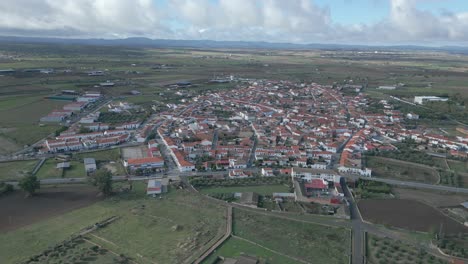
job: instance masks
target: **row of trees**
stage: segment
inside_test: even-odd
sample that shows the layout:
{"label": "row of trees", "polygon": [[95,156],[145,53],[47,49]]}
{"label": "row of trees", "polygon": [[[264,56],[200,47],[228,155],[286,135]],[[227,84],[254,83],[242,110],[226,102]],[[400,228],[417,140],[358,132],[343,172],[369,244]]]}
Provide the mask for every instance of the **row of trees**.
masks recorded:
{"label": "row of trees", "polygon": [[[92,185],[97,187],[97,188],[103,195],[107,196],[112,194],[112,173],[108,170],[104,168],[99,169],[90,176],[89,181]],[[40,182],[35,175],[28,175],[20,180],[19,185],[18,185],[22,190],[26,192],[27,196],[33,196],[40,187]]]}

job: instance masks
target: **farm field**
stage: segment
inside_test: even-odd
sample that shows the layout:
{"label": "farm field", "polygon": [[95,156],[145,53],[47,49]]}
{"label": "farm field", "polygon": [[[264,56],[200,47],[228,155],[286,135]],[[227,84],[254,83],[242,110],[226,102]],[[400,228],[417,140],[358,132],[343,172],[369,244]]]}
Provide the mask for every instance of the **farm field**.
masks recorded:
{"label": "farm field", "polygon": [[358,205],[364,219],[367,221],[377,224],[382,224],[415,231],[426,232],[438,231],[442,225],[443,231],[448,234],[455,234],[468,232],[468,227],[446,216],[434,208],[430,206],[420,202],[412,200],[392,199],[369,199],[365,200],[359,200]]}
{"label": "farm field", "polygon": [[240,255],[255,256],[260,260],[260,263],[283,264],[297,264],[302,263],[293,259],[280,255],[248,242],[235,237],[231,237],[217,249],[215,252],[202,262],[202,264],[211,264],[215,263],[216,259],[220,257],[227,258],[234,258],[240,256]]}
{"label": "farm field", "polygon": [[261,195],[267,195],[271,196],[273,192],[289,192],[289,187],[284,185],[263,185],[261,186],[249,186],[227,187],[217,187],[201,188],[199,191],[204,194],[225,193],[248,192],[255,192]]}
{"label": "farm field", "polygon": [[304,260],[314,260],[318,263],[348,263],[350,247],[350,230],[342,228],[336,228],[283,219],[272,216],[269,217],[245,210],[234,209],[233,233],[234,235],[261,245],[269,249]]}
{"label": "farm field", "polygon": [[17,180],[22,177],[31,172],[34,168],[38,161],[36,160],[29,160],[25,161],[18,161],[4,162],[0,162],[0,181],[13,180]]}
{"label": "farm field", "polygon": [[371,156],[367,158],[367,166],[373,169],[372,173],[377,177],[394,179],[398,180],[420,182],[434,184],[438,182],[438,175],[436,170],[426,166],[414,163],[405,162],[397,160],[385,158]]}
{"label": "farm field", "polygon": [[48,219],[82,207],[87,206],[99,200],[96,189],[92,187],[80,185],[78,186],[42,187],[33,198],[25,198],[24,192],[18,191],[0,198],[0,208],[2,208],[2,212],[0,215],[0,233],[11,231],[30,224]]}
{"label": "farm field", "polygon": [[[92,233],[89,240],[119,254],[124,254],[134,259],[140,259],[144,263],[149,263],[148,259],[157,259],[164,263],[178,263],[197,254],[204,247],[217,237],[221,237],[225,229],[225,207],[209,204],[202,201],[203,197],[194,195],[184,190],[171,190],[161,200],[146,196],[145,191],[146,186],[143,182],[134,184],[133,189],[130,193],[121,193],[87,207],[82,208],[41,221],[29,225],[0,235],[0,243],[7,246],[0,247],[0,263],[9,263],[21,261],[30,256],[38,253],[76,233],[81,229],[112,216],[121,216],[118,220],[104,228]],[[21,247],[26,243],[30,244],[28,248]],[[32,239],[36,240],[34,244],[28,243]],[[2,198],[0,202],[8,202]]]}
{"label": "farm field", "polygon": [[447,207],[456,206],[463,202],[468,201],[468,194],[431,191],[416,189],[411,189],[394,187],[393,190],[394,193],[397,198],[405,200],[413,200],[428,204],[435,207]]}
{"label": "farm field", "polygon": [[415,263],[426,264],[449,264],[444,260],[431,255],[424,250],[420,249],[408,244],[405,244],[400,241],[393,240],[388,238],[382,238],[367,234],[367,260],[369,264],[411,264]]}

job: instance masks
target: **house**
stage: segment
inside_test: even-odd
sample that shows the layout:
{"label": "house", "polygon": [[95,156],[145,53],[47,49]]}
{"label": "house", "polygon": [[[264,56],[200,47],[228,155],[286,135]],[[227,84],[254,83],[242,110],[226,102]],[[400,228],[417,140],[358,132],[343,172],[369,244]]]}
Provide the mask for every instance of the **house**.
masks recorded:
{"label": "house", "polygon": [[93,158],[84,158],[84,162],[85,168],[86,173],[91,173],[95,171],[96,171],[97,168],[95,159]]}
{"label": "house", "polygon": [[57,164],[56,167],[58,169],[68,169],[70,166],[70,162],[61,162]]}
{"label": "house", "polygon": [[306,192],[309,192],[309,190],[314,191],[324,191],[328,190],[328,183],[326,180],[322,179],[312,179],[310,182],[304,183],[304,186],[306,190]]}
{"label": "house", "polygon": [[446,98],[435,96],[415,96],[414,99],[414,103],[422,105],[423,104],[427,102],[443,102],[448,101],[448,98]]}
{"label": "house", "polygon": [[245,175],[244,171],[236,169],[234,169],[229,171],[229,178],[233,179],[238,178],[247,178],[250,176],[246,174]]}
{"label": "house", "polygon": [[273,169],[271,168],[262,168],[261,171],[261,175],[265,177],[269,177],[274,176]]}
{"label": "house", "polygon": [[148,181],[147,188],[147,195],[154,195],[161,194],[167,192],[167,185],[169,184],[166,182],[168,181],[151,179],[151,180]]}
{"label": "house", "polygon": [[124,166],[127,167],[132,170],[141,169],[147,169],[162,168],[164,165],[164,159],[160,157],[144,157],[146,158],[141,158],[129,159],[125,161],[124,162]]}

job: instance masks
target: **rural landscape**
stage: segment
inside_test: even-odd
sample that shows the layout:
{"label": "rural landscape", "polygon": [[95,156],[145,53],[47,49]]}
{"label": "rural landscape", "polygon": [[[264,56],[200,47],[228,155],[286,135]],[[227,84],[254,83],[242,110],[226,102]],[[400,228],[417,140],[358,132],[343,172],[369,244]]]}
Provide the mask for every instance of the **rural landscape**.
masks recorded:
{"label": "rural landscape", "polygon": [[0,18],[0,263],[55,264],[63,263],[96,264],[126,263],[265,264],[365,264],[455,264],[468,262],[468,47],[447,45],[371,45],[305,44],[301,41],[279,42],[190,39],[110,38],[75,38],[52,35],[4,34]]}

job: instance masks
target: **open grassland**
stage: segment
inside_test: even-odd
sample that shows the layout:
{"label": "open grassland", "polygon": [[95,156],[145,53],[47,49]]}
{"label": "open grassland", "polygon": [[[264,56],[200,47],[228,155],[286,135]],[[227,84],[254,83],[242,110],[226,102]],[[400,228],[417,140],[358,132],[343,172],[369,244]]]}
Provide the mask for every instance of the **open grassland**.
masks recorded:
{"label": "open grassland", "polygon": [[206,264],[221,263],[216,261],[219,257],[228,258],[234,258],[238,257],[242,255],[253,256],[259,259],[260,263],[281,264],[298,264],[302,262],[300,262],[282,255],[278,254],[246,241],[235,237],[232,237],[222,244],[215,252],[201,263]]}
{"label": "open grassland", "polygon": [[388,238],[382,238],[372,235],[367,235],[367,260],[369,264],[438,264],[449,263],[444,260],[431,255],[421,248],[416,248],[415,246],[404,244],[400,241],[393,240]]}
{"label": "open grassland", "polygon": [[27,161],[21,161],[1,162],[0,165],[0,181],[13,180],[17,180],[29,173],[33,170],[38,161],[36,160],[29,160]]}
{"label": "open grassland", "polygon": [[373,169],[373,173],[376,177],[396,179],[397,180],[411,181],[418,182],[429,183],[433,184],[438,182],[438,175],[436,170],[427,166],[419,164],[406,162],[401,161],[387,158],[376,157],[374,156],[368,156],[367,159],[367,166]]}
{"label": "open grassland", "polygon": [[283,254],[307,261],[313,260],[317,263],[349,263],[350,239],[350,234],[349,230],[342,228],[336,228],[301,222],[269,216],[261,215],[246,210],[234,209],[233,231],[234,235],[252,242],[257,243],[269,249]]}
{"label": "open grassland", "polygon": [[200,192],[204,194],[226,193],[249,192],[255,192],[261,195],[267,195],[271,196],[273,194],[271,193],[280,192],[289,192],[289,187],[284,185],[264,185],[260,186],[248,186],[226,187],[222,187],[204,188],[200,189]]}
{"label": "open grassland", "polygon": [[145,183],[134,183],[133,190],[128,193],[122,193],[89,206],[62,215],[38,222],[16,230],[0,235],[0,263],[13,263],[18,262],[38,253],[76,233],[83,228],[112,216],[121,216],[118,220],[104,228],[92,233],[89,240],[119,254],[124,254],[141,263],[153,263],[148,259],[153,259],[161,263],[180,263],[189,258],[201,253],[200,250],[224,234],[225,226],[225,208],[202,201],[203,197],[194,195],[184,190],[172,190],[161,199],[157,198],[147,197],[145,193]]}

